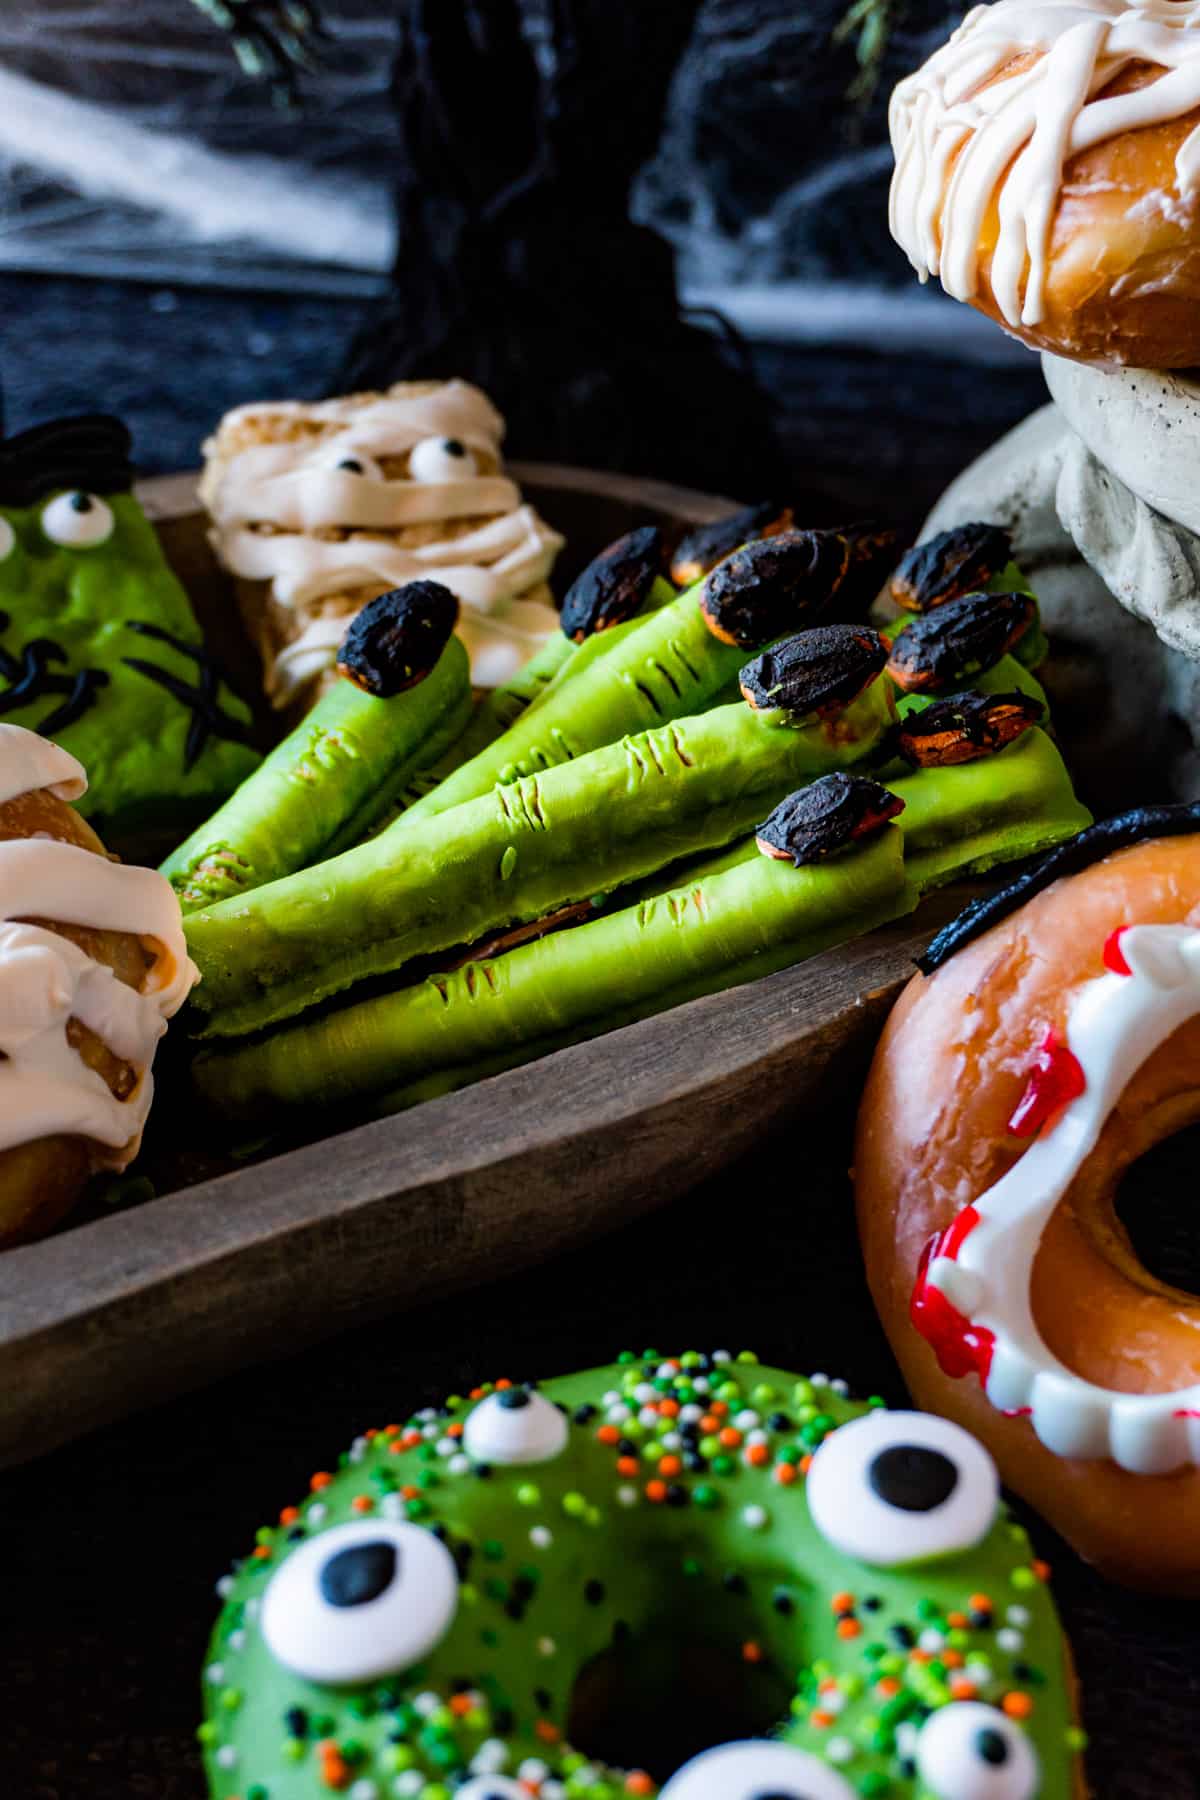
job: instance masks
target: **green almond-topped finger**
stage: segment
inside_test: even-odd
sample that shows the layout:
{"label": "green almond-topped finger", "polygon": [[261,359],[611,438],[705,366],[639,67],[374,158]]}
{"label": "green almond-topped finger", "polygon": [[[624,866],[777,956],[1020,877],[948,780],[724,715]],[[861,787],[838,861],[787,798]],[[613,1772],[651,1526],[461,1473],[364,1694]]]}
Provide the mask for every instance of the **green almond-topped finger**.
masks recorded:
{"label": "green almond-topped finger", "polygon": [[[835,774],[813,785],[835,789],[822,821],[810,833],[814,847],[811,861],[793,822],[787,863],[756,853],[710,875],[700,872],[665,894],[396,992],[352,1005],[229,1051],[200,1054],[194,1077],[209,1102],[246,1118],[289,1107],[338,1104],[395,1089],[488,1058],[518,1060],[544,1039],[586,1034],[599,1018],[634,1017],[659,1008],[662,994],[690,995],[722,985],[726,969],[768,954],[796,960],[911,908],[917,898],[905,878],[900,834],[885,821],[898,805],[873,782]],[[829,811],[857,815],[857,828],[829,831]],[[807,865],[792,867],[794,853]]]}
{"label": "green almond-topped finger", "polygon": [[357,616],[342,642],[338,679],[306,717],[205,825],[192,834],[162,866],[187,912],[248,891],[300,869],[361,836],[422,764],[440,754],[451,734],[462,729],[470,710],[469,666],[463,645],[452,635],[458,603],[449,590],[434,582],[417,582],[378,597]]}
{"label": "green almond-topped finger", "polygon": [[[886,587],[887,596],[907,614],[927,615],[945,603],[983,592],[995,594],[1018,593],[1037,600],[1033,590],[1012,557],[1011,533],[1000,525],[984,522],[966,522],[929,538],[902,555]],[[1049,647],[1036,614],[1030,626],[1013,646],[1015,656],[1027,666],[1035,669],[1046,656]]]}
{"label": "green almond-topped finger", "polygon": [[559,765],[619,739],[701,711],[737,673],[747,654],[816,620],[829,603],[849,568],[849,551],[837,534],[793,531],[742,548],[693,589],[647,617],[617,625],[586,640],[553,683],[502,736],[452,774],[408,812],[406,824],[478,797],[493,788]]}
{"label": "green almond-topped finger", "polygon": [[781,710],[758,713],[739,703],[634,735],[414,825],[402,818],[385,833],[345,854],[189,918],[188,943],[204,977],[194,1002],[209,1034],[237,1035],[269,1026],[369,977],[392,973],[409,962],[612,889],[745,832],[791,789],[833,769],[851,766],[876,750],[893,718],[890,688],[877,677],[886,652],[876,634],[854,627],[860,657],[859,692],[840,707],[806,718]]}

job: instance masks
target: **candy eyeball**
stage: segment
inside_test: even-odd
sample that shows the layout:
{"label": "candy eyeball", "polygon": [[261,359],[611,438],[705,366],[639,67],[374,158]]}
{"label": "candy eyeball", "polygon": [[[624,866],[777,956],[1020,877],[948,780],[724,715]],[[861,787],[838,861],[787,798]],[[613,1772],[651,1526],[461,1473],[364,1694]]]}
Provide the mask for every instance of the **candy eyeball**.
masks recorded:
{"label": "candy eyeball", "polygon": [[922,1728],[916,1744],[916,1760],[922,1784],[939,1800],[1032,1800],[1038,1791],[1039,1771],[1036,1754],[1025,1733],[997,1709],[979,1702],[952,1702],[932,1714]]}
{"label": "candy eyeball", "polygon": [[562,1453],[567,1444],[568,1428],[564,1414],[535,1390],[519,1385],[496,1391],[475,1407],[465,1422],[462,1442],[466,1453],[477,1463],[516,1465],[550,1461]]}
{"label": "candy eyeball", "polygon": [[457,1570],[449,1552],[435,1535],[415,1524],[363,1520],[340,1525],[304,1542],[286,1558],[265,1590],[260,1617],[262,1636],[276,1661],[310,1681],[327,1684],[358,1683],[401,1671],[419,1661],[444,1637],[456,1614],[458,1594]]}
{"label": "candy eyeball", "polygon": [[50,541],[61,546],[79,549],[94,547],[106,541],[111,536],[115,522],[112,511],[105,501],[98,496],[79,490],[61,493],[48,503],[41,515],[42,530]]}
{"label": "candy eyeball", "polygon": [[319,447],[310,460],[310,466],[329,471],[340,472],[373,481],[381,481],[385,478],[380,464],[365,451],[353,445],[333,440]]}
{"label": "candy eyeball", "polygon": [[413,447],[410,456],[410,476],[415,481],[429,483],[443,483],[472,478],[478,473],[477,460],[468,447],[459,439],[451,437],[423,439]]}
{"label": "candy eyeball", "polygon": [[856,1800],[855,1793],[843,1777],[821,1759],[799,1748],[770,1740],[751,1740],[722,1745],[698,1755],[679,1770],[661,1791],[660,1800]]}
{"label": "candy eyeball", "polygon": [[0,561],[6,559],[12,551],[16,542],[15,534],[11,524],[8,520],[0,516]]}
{"label": "candy eyeball", "polygon": [[993,1460],[978,1442],[959,1426],[926,1413],[874,1410],[838,1428],[827,1437],[816,1452],[806,1482],[806,1497],[814,1524],[826,1540],[847,1555],[875,1567],[891,1567],[947,1556],[974,1547],[988,1534],[997,1513],[999,1485]]}

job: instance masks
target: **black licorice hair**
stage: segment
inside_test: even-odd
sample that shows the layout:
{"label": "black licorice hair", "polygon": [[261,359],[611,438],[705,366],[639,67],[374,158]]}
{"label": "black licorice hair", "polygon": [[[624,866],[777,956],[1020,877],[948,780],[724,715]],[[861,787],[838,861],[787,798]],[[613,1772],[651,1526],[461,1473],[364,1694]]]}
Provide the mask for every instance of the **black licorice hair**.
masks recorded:
{"label": "black licorice hair", "polygon": [[125,492],[132,487],[131,434],[122,421],[110,414],[87,414],[51,420],[0,441],[0,506],[29,507],[48,494],[65,489],[77,489],[102,494]]}
{"label": "black licorice hair", "polygon": [[923,955],[916,959],[917,966],[926,976],[936,971],[958,951],[1061,878],[1077,874],[1109,854],[1143,840],[1193,834],[1200,831],[1200,801],[1137,808],[1085,828],[1077,836],[1049,852],[1002,889],[971,903],[934,938]]}

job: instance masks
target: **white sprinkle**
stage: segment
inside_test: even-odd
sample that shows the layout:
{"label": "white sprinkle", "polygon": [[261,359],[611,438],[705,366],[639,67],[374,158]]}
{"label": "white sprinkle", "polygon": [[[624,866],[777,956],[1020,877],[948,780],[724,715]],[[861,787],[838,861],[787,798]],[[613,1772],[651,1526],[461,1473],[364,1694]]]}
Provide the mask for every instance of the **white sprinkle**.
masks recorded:
{"label": "white sprinkle", "polygon": [[844,1398],[848,1396],[850,1390],[849,1385],[843,1378],[836,1378],[830,1384],[832,1391]]}
{"label": "white sprinkle", "polygon": [[638,1417],[641,1424],[649,1428],[657,1424],[659,1416],[654,1406],[645,1406],[638,1412]]}
{"label": "white sprinkle", "polygon": [[434,1408],[423,1408],[415,1414],[415,1421],[423,1423],[434,1420],[438,1417]]}
{"label": "white sprinkle", "polygon": [[366,1454],[368,1447],[368,1441],[363,1435],[353,1441],[349,1453],[349,1460],[353,1462],[361,1461]]}
{"label": "white sprinkle", "polygon": [[695,1379],[693,1383],[694,1391],[700,1394],[708,1394],[711,1390],[711,1384],[708,1378],[704,1376],[700,1376]]}
{"label": "white sprinkle", "polygon": [[426,1784],[426,1778],[420,1771],[410,1770],[396,1777],[393,1786],[393,1793],[403,1800],[410,1800],[410,1797],[418,1795]]}
{"label": "white sprinkle", "polygon": [[616,1497],[618,1504],[625,1508],[631,1508],[637,1505],[639,1497],[637,1488],[628,1484],[623,1484],[616,1489]]}
{"label": "white sprinkle", "polygon": [[733,1359],[731,1353],[726,1350],[717,1350],[712,1353],[712,1360],[714,1364],[723,1365],[731,1363]]}
{"label": "white sprinkle", "polygon": [[1019,1652],[1023,1649],[1025,1641],[1024,1634],[1020,1631],[1011,1627],[1002,1628],[997,1632],[996,1639],[997,1646],[1003,1651],[1011,1653]]}
{"label": "white sprinkle", "polygon": [[528,1783],[535,1788],[545,1781],[550,1772],[548,1765],[540,1759],[534,1758],[527,1758],[519,1764],[516,1772],[518,1780]]}
{"label": "white sprinkle", "polygon": [[748,1430],[746,1437],[746,1442],[747,1446],[758,1444],[766,1444],[769,1440],[769,1436],[768,1432],[760,1428]]}
{"label": "white sprinkle", "polygon": [[830,1386],[830,1379],[826,1373],[823,1372],[819,1373],[814,1373],[810,1378],[812,1386]]}
{"label": "white sprinkle", "polygon": [[543,1525],[539,1525],[532,1528],[529,1534],[531,1543],[538,1549],[548,1549],[553,1543],[553,1535],[549,1528]]}
{"label": "white sprinkle", "polygon": [[231,1769],[237,1765],[238,1759],[238,1753],[235,1747],[231,1745],[224,1745],[217,1750],[215,1759],[219,1767]]}
{"label": "white sprinkle", "polygon": [[259,1598],[257,1596],[247,1599],[245,1606],[245,1617],[252,1621],[257,1620],[260,1610],[261,1603]]}
{"label": "white sprinkle", "polygon": [[703,1415],[703,1409],[692,1401],[681,1407],[678,1417],[681,1425],[689,1424],[698,1422]]}
{"label": "white sprinkle", "polygon": [[656,1401],[659,1397],[656,1389],[649,1383],[643,1382],[636,1385],[633,1390],[633,1398],[641,1405]]}
{"label": "white sprinkle", "polygon": [[677,1432],[668,1432],[662,1436],[659,1441],[662,1449],[666,1451],[675,1451],[681,1448],[683,1440]]}
{"label": "white sprinkle", "polygon": [[671,1362],[663,1362],[658,1367],[656,1373],[659,1378],[670,1379],[680,1372],[678,1364]]}
{"label": "white sprinkle", "polygon": [[428,1717],[439,1710],[442,1703],[440,1697],[432,1691],[423,1691],[414,1697],[412,1704],[414,1710],[424,1717]]}
{"label": "white sprinkle", "polygon": [[944,1648],[945,1642],[944,1635],[938,1630],[934,1628],[928,1628],[921,1633],[918,1640],[918,1646],[923,1651],[935,1653]]}
{"label": "white sprinkle", "polygon": [[328,1508],[324,1502],[317,1501],[308,1506],[305,1512],[305,1522],[316,1525],[322,1523],[327,1516]]}
{"label": "white sprinkle", "polygon": [[990,1685],[994,1678],[993,1671],[990,1666],[982,1663],[974,1663],[967,1661],[964,1670],[964,1675],[974,1686],[982,1691]]}
{"label": "white sprinkle", "polygon": [[510,1759],[510,1751],[508,1746],[502,1739],[493,1738],[483,1741],[469,1765],[472,1773],[486,1775],[499,1773],[506,1767]]}
{"label": "white sprinkle", "polygon": [[349,1800],[377,1800],[378,1794],[377,1784],[369,1778],[363,1778],[354,1782],[349,1790]]}
{"label": "white sprinkle", "polygon": [[749,1505],[743,1509],[741,1516],[743,1524],[752,1531],[757,1531],[765,1528],[768,1522],[768,1514],[766,1509],[759,1505]]}
{"label": "white sprinkle", "polygon": [[464,1475],[470,1473],[472,1466],[470,1459],[467,1455],[460,1452],[450,1458],[448,1465],[449,1472],[455,1475]]}
{"label": "white sprinkle", "polygon": [[459,1444],[457,1439],[446,1437],[438,1440],[436,1446],[437,1454],[443,1458],[450,1458],[459,1453]]}
{"label": "white sprinkle", "polygon": [[547,1637],[538,1638],[536,1647],[539,1655],[546,1658],[553,1657],[557,1652],[557,1643],[553,1638]]}
{"label": "white sprinkle", "polygon": [[744,1409],[734,1416],[733,1423],[736,1428],[744,1432],[752,1429],[760,1424],[760,1416],[758,1412],[752,1409]]}
{"label": "white sprinkle", "polygon": [[436,1440],[441,1434],[440,1426],[435,1422],[426,1424],[421,1427],[421,1434],[424,1439],[430,1441]]}
{"label": "white sprinkle", "polygon": [[227,1641],[227,1647],[234,1652],[239,1652],[244,1649],[246,1641],[246,1634],[244,1630],[239,1629],[229,1634]]}
{"label": "white sprinkle", "polygon": [[234,1590],[234,1581],[232,1575],[224,1575],[216,1582],[216,1594],[223,1599],[228,1598]]}
{"label": "white sprinkle", "polygon": [[601,1405],[607,1408],[614,1406],[622,1402],[622,1395],[616,1390],[609,1390],[602,1396]]}
{"label": "white sprinkle", "polygon": [[1031,1620],[1030,1610],[1021,1604],[1015,1604],[1008,1607],[1006,1611],[1006,1618],[1011,1625],[1020,1628],[1027,1627]]}
{"label": "white sprinkle", "polygon": [[820,1696],[820,1706],[823,1711],[835,1715],[844,1710],[848,1702],[846,1694],[839,1689],[833,1688],[827,1691],[823,1690]]}
{"label": "white sprinkle", "polygon": [[567,1790],[562,1783],[553,1779],[543,1781],[538,1790],[538,1800],[566,1800]]}
{"label": "white sprinkle", "polygon": [[830,1762],[839,1765],[844,1765],[853,1760],[855,1753],[855,1748],[851,1740],[845,1737],[835,1737],[829,1741],[826,1747],[826,1756]]}
{"label": "white sprinkle", "polygon": [[606,1414],[607,1422],[619,1425],[623,1423],[632,1416],[632,1409],[623,1402],[610,1407]]}
{"label": "white sprinkle", "polygon": [[405,1503],[401,1495],[396,1492],[388,1492],[382,1498],[380,1502],[381,1513],[388,1518],[405,1518]]}
{"label": "white sprinkle", "polygon": [[225,1678],[225,1669],[223,1664],[218,1662],[210,1665],[205,1672],[205,1677],[208,1682],[214,1685],[221,1685]]}
{"label": "white sprinkle", "polygon": [[897,1751],[901,1757],[909,1757],[915,1755],[917,1741],[919,1736],[919,1728],[911,1721],[902,1721],[896,1727],[895,1731]]}

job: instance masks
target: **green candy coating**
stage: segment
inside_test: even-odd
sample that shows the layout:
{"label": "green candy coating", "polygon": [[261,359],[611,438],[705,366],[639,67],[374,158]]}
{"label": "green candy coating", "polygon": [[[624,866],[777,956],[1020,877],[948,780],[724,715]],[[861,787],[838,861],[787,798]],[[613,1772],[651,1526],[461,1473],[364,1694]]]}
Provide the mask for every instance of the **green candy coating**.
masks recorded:
{"label": "green candy coating", "polygon": [[[108,677],[85,712],[52,735],[83,764],[90,784],[78,807],[103,833],[116,839],[173,826],[211,810],[248,775],[259,759],[248,743],[209,733],[193,761],[188,752],[194,711],[155,678],[131,666],[127,659],[155,667],[168,681],[196,691],[202,683],[203,667],[169,641],[132,628],[140,623],[202,650],[201,636],[184,590],[168,566],[156,532],[131,493],[103,495],[113,517],[113,529],[101,543],[78,547],[60,545],[45,534],[41,519],[56,497],[50,492],[31,507],[0,507],[0,517],[13,531],[13,543],[0,562],[0,610],[7,618],[0,642],[17,664],[27,643],[49,639],[65,656],[47,661],[52,674],[74,677],[93,669]],[[5,722],[36,730],[64,701],[62,693],[45,693],[1,713]],[[216,704],[239,736],[249,732],[250,710],[222,685],[215,692]]]}
{"label": "green candy coating", "polygon": [[[655,1784],[568,1742],[568,1717],[579,1671],[605,1656],[622,1693],[669,1699],[681,1646],[703,1644],[725,1687],[775,1736],[837,1767],[854,1790],[914,1800],[927,1794],[912,1768],[913,1741],[927,1713],[968,1697],[1006,1709],[1028,1735],[1040,1764],[1039,1800],[1071,1800],[1080,1751],[1060,1626],[1026,1536],[1001,1509],[980,1543],[908,1567],[878,1568],[853,1559],[818,1532],[806,1498],[807,1475],[779,1454],[790,1441],[792,1374],[737,1361],[688,1369],[702,1391],[674,1387],[683,1362],[654,1355],[543,1383],[538,1394],[564,1409],[565,1447],[534,1465],[492,1460],[485,1480],[458,1438],[475,1405],[496,1404],[492,1387],[359,1439],[337,1474],[314,1476],[312,1493],[220,1584],[224,1603],[207,1652],[201,1742],[212,1800],[232,1800],[259,1785],[272,1800],[313,1800],[343,1790],[435,1800],[476,1775],[532,1776],[573,1800],[657,1793]],[[457,1605],[437,1616],[441,1634],[415,1665],[328,1687],[292,1671],[273,1656],[261,1629],[264,1595],[289,1557],[348,1521],[411,1521],[407,1491],[433,1443],[446,1478],[421,1523],[437,1530],[458,1565]],[[717,1486],[701,1470],[647,1463],[623,1428],[648,1406],[709,1405],[722,1390],[721,1430],[740,1418],[727,1454],[731,1469]],[[850,1421],[876,1411],[820,1378],[815,1385],[822,1441]],[[405,1594],[402,1558],[393,1604],[420,1612],[429,1591],[418,1582]],[[781,1392],[780,1411],[753,1408],[752,1389],[764,1377]],[[381,1498],[371,1478],[385,1468],[401,1485]],[[665,1391],[651,1379],[661,1367],[671,1375]],[[242,1697],[234,1709],[221,1700],[232,1689]]]}

